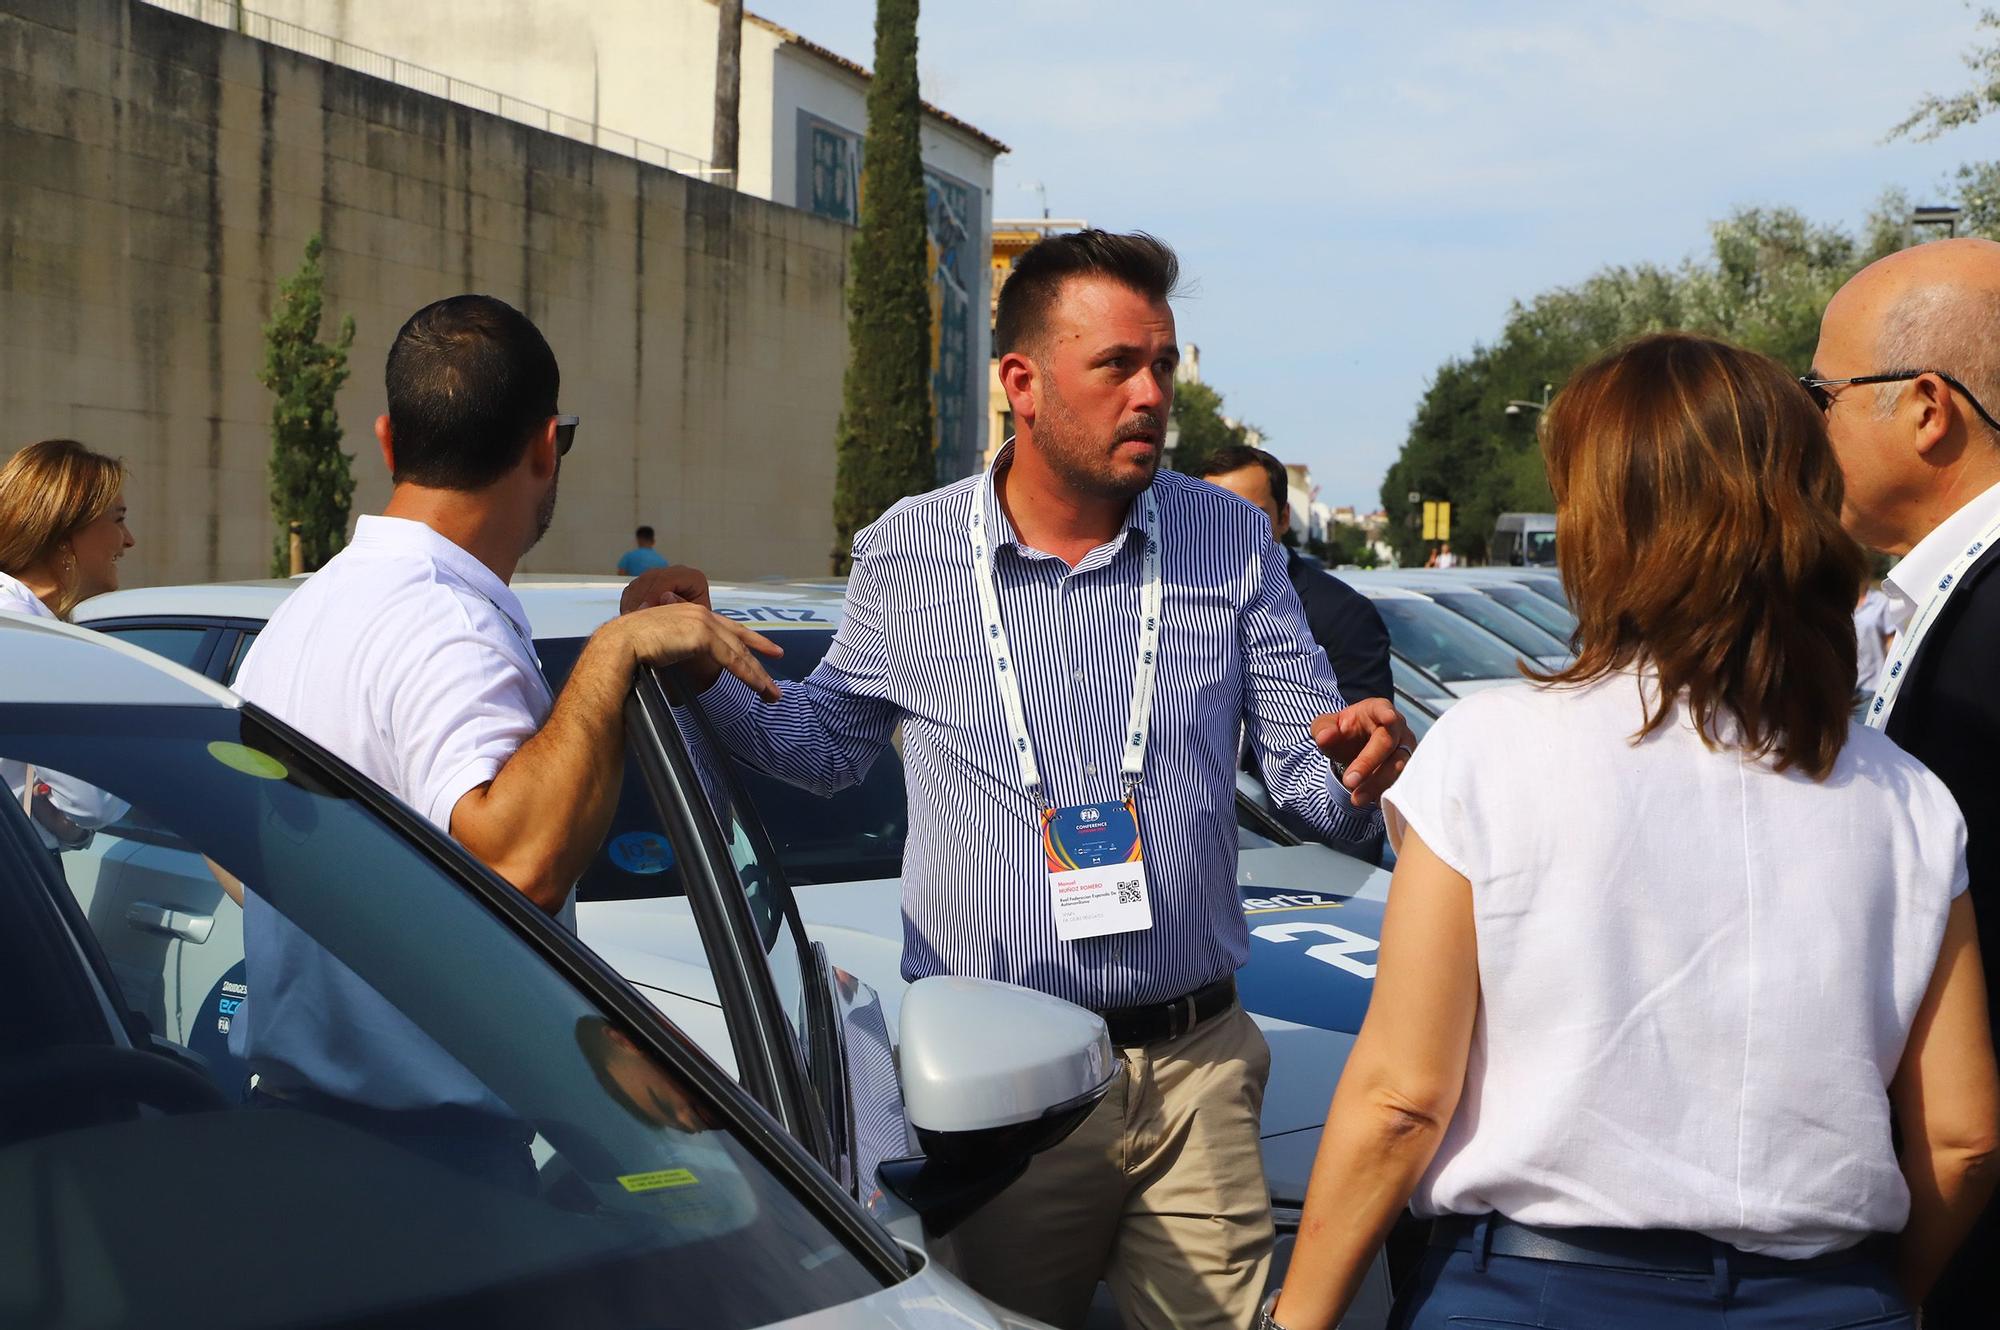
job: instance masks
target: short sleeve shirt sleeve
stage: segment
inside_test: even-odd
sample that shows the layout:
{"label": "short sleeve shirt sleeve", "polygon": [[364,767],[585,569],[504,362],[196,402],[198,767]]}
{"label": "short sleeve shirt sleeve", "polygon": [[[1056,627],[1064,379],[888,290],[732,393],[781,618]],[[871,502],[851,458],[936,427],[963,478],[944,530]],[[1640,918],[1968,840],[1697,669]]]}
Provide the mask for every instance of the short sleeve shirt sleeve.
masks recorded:
{"label": "short sleeve shirt sleeve", "polygon": [[1470,731],[1474,715],[1456,708],[1439,719],[1426,735],[1395,784],[1383,796],[1382,805],[1393,842],[1412,829],[1434,853],[1454,871],[1476,883],[1482,875],[1475,848],[1484,843],[1475,824],[1477,812],[1468,802],[1466,773],[1481,766],[1469,750],[1475,737]]}
{"label": "short sleeve shirt sleeve", "polygon": [[505,626],[454,622],[451,630],[430,636],[424,659],[395,681],[393,695],[385,700],[395,741],[389,750],[398,768],[396,783],[414,808],[448,833],[453,809],[466,793],[494,779],[512,755],[539,730],[549,711],[546,684],[493,635],[512,631]]}

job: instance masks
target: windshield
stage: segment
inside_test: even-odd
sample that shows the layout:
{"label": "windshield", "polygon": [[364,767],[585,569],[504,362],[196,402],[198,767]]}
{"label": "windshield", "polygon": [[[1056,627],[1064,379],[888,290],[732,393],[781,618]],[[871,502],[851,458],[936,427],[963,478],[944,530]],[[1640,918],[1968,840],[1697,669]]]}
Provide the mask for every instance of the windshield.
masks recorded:
{"label": "windshield", "polygon": [[1420,598],[1384,598],[1372,600],[1391,636],[1393,649],[1447,685],[1459,682],[1518,677],[1518,653],[1502,641],[1440,605]]}
{"label": "windshield", "polygon": [[[907,821],[905,789],[900,761],[885,753],[859,784],[828,798],[809,795],[739,764],[733,764],[751,805],[763,820],[787,879],[793,886],[898,877]],[[671,850],[658,830],[658,817],[638,768],[628,763],[618,808],[603,848],[578,883],[580,901],[641,899],[683,894]],[[774,633],[786,654],[768,664],[775,679],[797,680],[812,672],[831,644],[832,632],[800,629]],[[584,644],[584,639],[540,639],[536,646],[551,687],[559,693]]]}
{"label": "windshield", "polygon": [[[879,1290],[881,1283],[736,1132],[702,1080],[647,1046],[654,1036],[601,1010],[465,883],[455,850],[386,821],[312,754],[291,745],[246,710],[0,706],[0,768],[102,799],[65,796],[74,847],[54,858],[136,1032],[153,1031],[210,1083],[208,1112],[141,1115],[50,1081],[46,1097],[65,1105],[57,1132],[0,1112],[0,1207],[6,1232],[35,1235],[40,1258],[19,1270],[28,1306],[98,1308],[97,1325],[350,1325],[391,1315],[427,1325],[752,1326],[803,1314]],[[18,911],[32,891],[59,892],[47,868],[0,843],[0,885]],[[8,1052],[10,1074],[60,1067],[62,1048],[34,1049],[31,1031]],[[28,1011],[17,984],[47,990],[34,973],[0,973],[0,1000]]]}
{"label": "windshield", "polygon": [[1524,563],[1531,566],[1554,566],[1556,562],[1556,532],[1551,530],[1523,532]]}
{"label": "windshield", "polygon": [[1525,617],[1482,592],[1472,591],[1427,591],[1433,600],[1493,633],[1521,652],[1535,658],[1567,655],[1567,647],[1563,642]]}
{"label": "windshield", "polygon": [[1535,591],[1519,585],[1495,584],[1483,589],[1494,599],[1565,643],[1577,627],[1577,620],[1570,610],[1549,600]]}

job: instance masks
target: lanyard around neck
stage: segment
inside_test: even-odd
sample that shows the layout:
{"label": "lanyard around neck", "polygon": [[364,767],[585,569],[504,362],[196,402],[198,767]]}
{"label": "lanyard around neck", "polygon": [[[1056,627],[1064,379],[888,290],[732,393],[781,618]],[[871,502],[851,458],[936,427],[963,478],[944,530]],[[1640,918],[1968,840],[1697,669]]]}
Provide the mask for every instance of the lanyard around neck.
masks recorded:
{"label": "lanyard around neck", "polygon": [[1875,729],[1885,729],[1907,675],[1909,666],[1952,595],[1973,563],[2000,538],[2000,518],[1996,518],[1978,536],[1965,546],[1947,570],[1933,585],[1908,626],[1899,634],[1864,723]]}
{"label": "lanyard around neck", "polygon": [[[1024,702],[1016,666],[1001,613],[991,543],[985,520],[986,499],[993,493],[990,477],[975,496],[968,526],[984,634],[991,656],[1009,739],[1017,757],[1023,789],[1045,804],[1049,803],[1027,727]],[[1127,798],[1136,789],[1142,777],[1156,671],[1163,593],[1156,501],[1150,489],[1140,496],[1144,545],[1140,630],[1133,692],[1120,769]]]}

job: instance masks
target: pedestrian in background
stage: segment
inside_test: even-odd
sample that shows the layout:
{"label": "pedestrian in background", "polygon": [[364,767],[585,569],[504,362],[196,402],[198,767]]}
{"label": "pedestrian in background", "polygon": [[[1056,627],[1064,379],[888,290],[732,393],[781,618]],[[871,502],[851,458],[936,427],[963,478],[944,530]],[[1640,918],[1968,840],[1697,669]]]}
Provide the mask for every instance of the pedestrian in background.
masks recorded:
{"label": "pedestrian in background", "polygon": [[1126,1326],[1242,1328],[1256,1312],[1274,1237],[1258,1129],[1270,1050],[1234,990],[1249,944],[1236,878],[1235,765],[1246,727],[1273,797],[1329,836],[1365,840],[1380,826],[1373,802],[1401,768],[1409,730],[1385,699],[1343,702],[1324,654],[1311,640],[1266,517],[1212,486],[1160,468],[1179,354],[1171,305],[1178,260],[1155,238],[1088,231],[1045,238],[1018,259],[996,308],[997,369],[1018,430],[987,473],[900,502],[857,536],[844,618],[822,663],[771,707],[725,678],[700,698],[726,745],[755,768],[821,794],[858,782],[900,731],[910,802],[904,873],[904,976],[961,975],[1020,983],[1101,1011],[1127,1070],[1088,1120],[953,1235],[962,1274],[984,1296],[1061,1327],[1081,1324],[1100,1279],[1110,1284]]}
{"label": "pedestrian in background", "polygon": [[[1846,482],[1844,515],[1849,531],[1871,549],[1901,557],[1884,580],[1895,639],[1866,720],[1928,766],[1954,794],[1970,829],[1966,860],[1986,965],[1990,1015],[2000,1017],[2000,854],[2000,585],[2000,378],[2000,244],[1967,238],[1929,243],[1883,258],[1849,280],[1826,309],[1808,385],[1820,403]],[[1925,1309],[1928,1330],[1994,1326],[2000,1302],[2000,1210],[1986,1212]]]}
{"label": "pedestrian in background", "polygon": [[670,562],[655,547],[655,531],[650,525],[640,525],[635,532],[635,547],[619,557],[615,570],[628,577],[635,577],[650,570],[668,567]]}
{"label": "pedestrian in background", "polygon": [[1563,534],[1557,559],[1580,622],[1576,662],[1543,680],[1483,692],[1448,711],[1385,802],[1400,852],[1368,1015],[1341,1077],[1309,1189],[1298,1250],[1269,1322],[1293,1330],[1333,1327],[1405,1200],[1436,1224],[1397,1321],[1409,1330],[1465,1324],[1653,1327],[1904,1326],[1991,1192],[2000,1103],[1958,810],[1941,780],[1850,714],[1855,647],[1850,614],[1865,570],[1862,552],[1839,526],[1842,483],[1819,411],[1775,361],[1700,337],[1657,334],[1583,369],[1549,408],[1543,446]]}
{"label": "pedestrian in background", "polygon": [[1432,551],[1426,562],[1426,568],[1451,569],[1457,567],[1457,556],[1452,552],[1449,542],[1445,541]]}
{"label": "pedestrian in background", "polygon": [[[1324,650],[1343,698],[1394,698],[1390,638],[1379,613],[1367,598],[1281,542],[1291,526],[1288,477],[1283,462],[1269,452],[1247,445],[1227,444],[1208,452],[1188,473],[1234,493],[1264,513],[1271,523],[1273,537],[1283,548],[1287,576],[1299,600],[1311,638]],[[1374,865],[1382,860],[1383,838],[1379,835],[1362,841],[1335,839],[1331,847]],[[1296,833],[1311,834],[1294,818],[1285,819]]]}
{"label": "pedestrian in background", "polygon": [[[0,612],[67,621],[80,602],[119,588],[119,560],[135,542],[127,526],[123,463],[72,440],[46,440],[19,449],[0,469]],[[83,848],[96,830],[121,818],[130,805],[88,784],[51,770],[0,759],[0,780],[34,823],[45,848],[54,851]]]}

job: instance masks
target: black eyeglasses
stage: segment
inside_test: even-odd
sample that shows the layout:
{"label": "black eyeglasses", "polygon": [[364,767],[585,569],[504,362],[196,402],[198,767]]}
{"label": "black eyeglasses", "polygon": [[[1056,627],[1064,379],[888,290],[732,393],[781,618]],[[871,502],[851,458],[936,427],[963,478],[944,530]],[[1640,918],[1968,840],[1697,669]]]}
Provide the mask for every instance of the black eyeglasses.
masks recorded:
{"label": "black eyeglasses", "polygon": [[567,455],[573,445],[574,437],[580,418],[574,415],[559,415],[554,418],[556,425],[556,439],[559,457]]}
{"label": "black eyeglasses", "polygon": [[2000,424],[1962,383],[1949,373],[1935,369],[1902,371],[1832,379],[1801,375],[1798,381],[1823,412],[1831,408],[1835,398],[1826,388],[1911,381],[1927,374],[1935,375],[1964,397],[1988,427],[2000,433]]}

